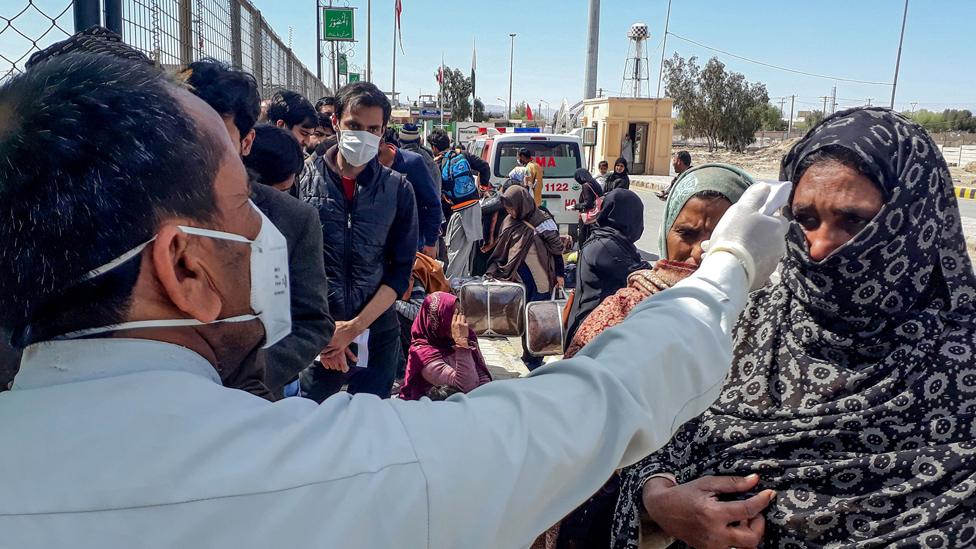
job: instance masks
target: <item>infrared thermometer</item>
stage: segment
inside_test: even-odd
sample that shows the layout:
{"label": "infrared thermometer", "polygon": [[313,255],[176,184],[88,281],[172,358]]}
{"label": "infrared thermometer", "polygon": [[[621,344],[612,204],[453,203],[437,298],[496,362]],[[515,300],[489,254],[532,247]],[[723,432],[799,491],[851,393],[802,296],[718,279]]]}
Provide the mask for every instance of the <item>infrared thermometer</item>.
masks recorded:
{"label": "infrared thermometer", "polygon": [[771,216],[775,214],[788,204],[791,194],[793,186],[792,182],[788,181],[759,181],[770,185],[771,189],[766,201],[761,209],[762,214]]}

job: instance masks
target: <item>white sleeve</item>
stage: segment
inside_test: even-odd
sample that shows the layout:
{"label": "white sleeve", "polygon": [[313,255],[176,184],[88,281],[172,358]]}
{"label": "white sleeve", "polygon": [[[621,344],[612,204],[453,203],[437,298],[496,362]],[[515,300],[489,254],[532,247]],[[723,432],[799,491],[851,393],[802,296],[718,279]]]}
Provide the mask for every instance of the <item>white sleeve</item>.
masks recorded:
{"label": "white sleeve", "polygon": [[717,397],[731,361],[731,327],[744,305],[748,284],[742,267],[730,254],[716,253],[708,258],[696,274],[671,289],[640,303],[624,322],[600,335],[575,357],[537,370],[527,378],[489,383],[466,395],[454,395],[448,402],[403,402],[395,404],[424,471],[428,488],[430,547],[513,548],[529,546],[534,538],[593,494],[617,468],[634,463],[664,445],[681,424],[701,413]]}

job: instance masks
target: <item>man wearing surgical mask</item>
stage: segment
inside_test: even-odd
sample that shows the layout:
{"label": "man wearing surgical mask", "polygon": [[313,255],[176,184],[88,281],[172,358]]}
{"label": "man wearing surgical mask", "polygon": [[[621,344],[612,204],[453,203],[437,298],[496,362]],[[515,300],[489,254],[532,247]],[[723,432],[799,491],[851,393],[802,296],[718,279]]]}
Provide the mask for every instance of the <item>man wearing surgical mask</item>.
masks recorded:
{"label": "man wearing surgical mask", "polygon": [[[0,201],[0,329],[15,331],[28,346],[11,390],[0,393],[0,545],[19,549],[74,548],[417,547],[483,549],[522,547],[597,490],[613,472],[664,446],[676,428],[701,413],[717,397],[731,360],[731,330],[751,289],[764,284],[785,251],[786,222],[759,213],[770,187],[756,184],[722,217],[699,269],[676,287],[636,306],[623,323],[608,330],[574,357],[515,382],[491,383],[449,402],[412,401],[337,394],[320,405],[300,397],[272,403],[222,383],[250,353],[277,342],[289,332],[287,253],[281,233],[250,204],[245,170],[220,116],[199,98],[170,82],[154,67],[104,55],[72,53],[50,59],[0,83]],[[343,132],[383,126],[364,113],[381,101],[369,98],[339,100]],[[376,199],[382,169],[368,182],[362,174],[376,167],[361,170],[352,199],[361,208]],[[326,201],[342,200],[339,178],[353,172],[332,153]],[[735,521],[752,521],[760,512],[744,501],[734,507]],[[356,209],[351,224],[361,232],[384,219],[362,219]],[[417,229],[406,228],[402,249],[413,255]],[[343,146],[370,140],[356,133]],[[356,285],[337,288],[352,295]]]}
{"label": "man wearing surgical mask", "polygon": [[349,393],[370,393],[385,399],[390,395],[399,353],[399,323],[392,303],[408,289],[418,241],[417,209],[413,189],[404,176],[383,166],[377,159],[378,149],[391,114],[391,106],[385,95],[370,82],[348,84],[337,92],[334,102],[333,125],[338,134],[338,145],[313,160],[303,173],[299,185],[299,197],[318,208],[323,231],[325,267],[330,282],[329,305],[337,324],[331,343],[322,352],[319,361],[302,374],[303,394],[320,402],[347,384]]}

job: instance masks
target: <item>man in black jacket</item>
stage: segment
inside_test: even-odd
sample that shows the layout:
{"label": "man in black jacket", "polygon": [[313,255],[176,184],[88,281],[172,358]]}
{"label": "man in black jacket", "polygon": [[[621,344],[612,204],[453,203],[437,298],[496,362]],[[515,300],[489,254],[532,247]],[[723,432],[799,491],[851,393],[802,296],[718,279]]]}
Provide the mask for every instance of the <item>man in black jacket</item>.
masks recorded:
{"label": "man in black jacket", "polygon": [[[259,365],[252,370],[263,379],[274,398],[282,398],[284,386],[295,380],[328,344],[335,328],[327,300],[328,284],[322,259],[322,234],[316,210],[284,192],[252,181],[252,201],[275,225],[286,238],[288,248],[292,333],[257,358],[265,364],[262,372]],[[247,156],[254,141],[254,127],[259,111],[259,97],[256,83],[251,75],[216,61],[206,60],[192,63],[183,74],[192,90],[220,114],[232,139],[242,156]],[[241,380],[241,388],[252,392],[257,383],[253,380]]]}
{"label": "man in black jacket", "polygon": [[372,83],[358,82],[342,87],[335,96],[333,123],[339,135],[339,144],[313,160],[313,166],[302,173],[299,192],[302,199],[316,207],[322,224],[326,270],[330,280],[329,304],[337,323],[333,339],[320,357],[322,362],[303,373],[302,388],[305,395],[320,402],[347,384],[349,393],[370,393],[384,398],[390,395],[399,354],[399,325],[393,304],[408,288],[418,242],[417,210],[413,190],[404,176],[381,165],[377,158],[378,148],[391,114],[391,106],[385,95]]}

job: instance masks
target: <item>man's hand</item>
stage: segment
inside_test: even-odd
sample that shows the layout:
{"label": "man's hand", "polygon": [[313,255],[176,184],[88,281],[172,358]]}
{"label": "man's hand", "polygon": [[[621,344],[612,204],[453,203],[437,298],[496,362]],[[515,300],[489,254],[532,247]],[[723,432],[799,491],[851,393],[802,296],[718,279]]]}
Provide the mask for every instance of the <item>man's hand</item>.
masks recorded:
{"label": "man's hand", "polygon": [[422,248],[421,252],[428,257],[433,258],[437,258],[436,251],[436,245],[432,245],[428,246],[424,245]]}
{"label": "man's hand", "polygon": [[324,349],[320,355],[320,360],[326,369],[348,372],[349,369],[347,360],[355,361],[356,357],[348,348],[349,344],[362,332],[355,325],[355,323],[350,321],[337,321],[335,331],[333,337],[328,346]]}
{"label": "man's hand", "polygon": [[674,537],[690,546],[701,549],[755,548],[761,543],[764,531],[763,511],[775,497],[775,491],[765,490],[750,498],[739,501],[723,502],[718,499],[718,494],[733,494],[747,492],[759,484],[759,476],[754,474],[746,477],[728,476],[706,476],[685,484],[674,486],[670,480],[662,478],[652,478],[644,486],[642,499],[649,516],[666,535]]}

